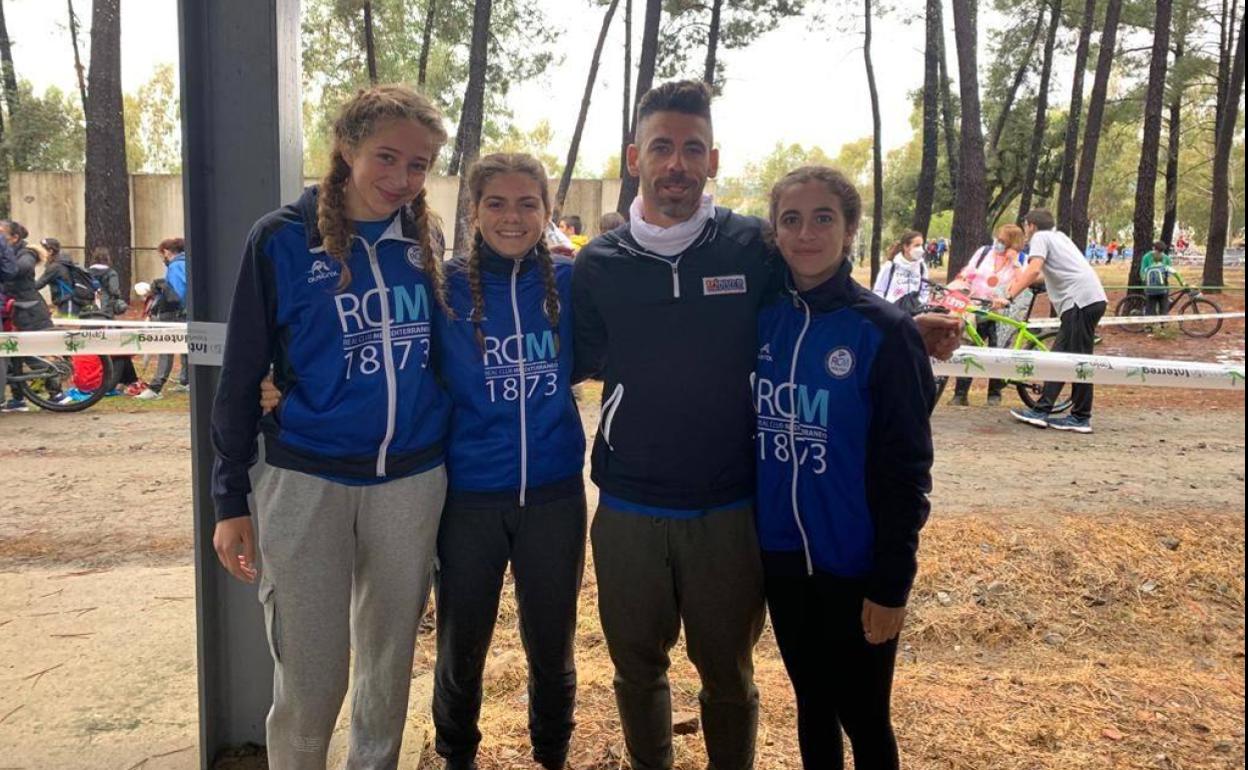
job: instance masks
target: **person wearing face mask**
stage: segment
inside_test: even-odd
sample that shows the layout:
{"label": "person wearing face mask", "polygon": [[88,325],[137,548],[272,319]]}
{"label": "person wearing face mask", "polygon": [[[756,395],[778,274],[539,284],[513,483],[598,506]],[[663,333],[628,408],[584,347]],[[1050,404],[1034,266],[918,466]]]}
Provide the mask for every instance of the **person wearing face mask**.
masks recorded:
{"label": "person wearing face mask", "polygon": [[[1003,296],[1019,270],[1018,255],[1025,241],[1022,229],[1015,224],[1005,224],[998,229],[994,243],[980,248],[950,285],[950,289],[966,292],[974,299],[989,301]],[[976,328],[981,337],[992,347],[1003,347],[1007,344],[996,322],[976,317]],[[961,406],[968,406],[968,395],[972,380],[968,377],[961,377],[956,380],[954,396],[949,403]],[[988,381],[987,405],[997,405],[1001,403],[1001,393],[1005,384],[1003,380],[994,378]]]}
{"label": "person wearing face mask", "polygon": [[529,724],[534,760],[548,770],[564,768],[572,733],[576,682],[574,639],[586,543],[586,503],[582,472],[586,441],[571,387],[573,351],[572,260],[552,255],[543,230],[551,209],[545,169],[537,159],[525,154],[493,154],[480,159],[467,173],[474,228],[469,254],[456,256],[447,269],[448,311],[435,314],[436,363],[453,402],[447,456],[449,490],[438,537],[437,614],[437,656],[433,706],[436,751],[446,760],[446,770],[472,770],[482,736],[478,724],[483,695],[483,674],[508,565],[514,575],[520,627],[529,666]]}
{"label": "person wearing face mask", "polygon": [[911,313],[927,302],[931,290],[925,283],[928,275],[922,234],[916,231],[908,231],[889,249],[889,261],[880,271],[873,291],[877,295]]}

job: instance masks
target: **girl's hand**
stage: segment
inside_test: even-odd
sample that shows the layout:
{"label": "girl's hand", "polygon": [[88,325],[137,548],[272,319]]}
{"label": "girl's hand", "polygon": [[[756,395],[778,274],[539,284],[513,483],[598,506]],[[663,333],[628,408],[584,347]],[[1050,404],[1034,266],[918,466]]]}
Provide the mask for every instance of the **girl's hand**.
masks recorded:
{"label": "girl's hand", "polygon": [[993,309],[1004,309],[1010,306],[1010,301],[1003,297],[999,296],[994,296],[991,301]]}
{"label": "girl's hand", "polygon": [[240,516],[219,521],[216,526],[213,538],[213,545],[221,564],[232,576],[245,583],[254,583],[257,576],[255,565],[255,546],[254,531],[250,516]]}
{"label": "girl's hand", "polygon": [[887,642],[897,637],[904,623],[906,612],[906,607],[893,608],[885,607],[875,603],[868,599],[863,600],[862,622],[865,638],[869,644],[878,645]]}
{"label": "girl's hand", "polygon": [[964,328],[964,320],[959,316],[947,313],[932,313],[918,314],[914,319],[924,342],[928,355],[939,360],[947,360],[959,348]]}
{"label": "girl's hand", "polygon": [[262,408],[262,413],[267,414],[278,406],[282,397],[281,391],[273,384],[271,377],[265,377],[261,384],[261,391],[260,404]]}

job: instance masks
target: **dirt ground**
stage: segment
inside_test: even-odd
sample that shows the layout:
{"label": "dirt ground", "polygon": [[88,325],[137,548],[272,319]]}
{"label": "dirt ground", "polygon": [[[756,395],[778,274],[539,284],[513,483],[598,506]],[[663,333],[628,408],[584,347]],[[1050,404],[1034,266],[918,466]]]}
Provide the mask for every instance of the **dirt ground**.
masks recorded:
{"label": "dirt ground", "polygon": [[[895,718],[905,766],[922,770],[1036,770],[1040,768],[1244,768],[1244,623],[1245,433],[1243,393],[1100,388],[1092,437],[1039,431],[1012,423],[1004,409],[983,407],[983,390],[973,390],[970,408],[938,407],[934,417],[937,452],[932,517],[925,534],[895,687]],[[151,404],[111,401],[79,415],[0,414],[0,770],[195,768],[197,737],[189,426],[184,395]],[[619,768],[621,748],[591,566],[586,573],[579,630],[580,699],[571,766],[577,770]],[[487,678],[482,769],[528,768],[523,660],[510,596],[503,606]],[[793,700],[769,631],[756,653],[763,708],[758,767],[762,770],[798,769]],[[1243,323],[1207,342],[1107,332],[1106,347],[1133,355],[1214,360],[1220,350],[1243,361]],[[415,669],[414,725],[423,728],[433,639],[422,636]],[[673,674],[675,709],[696,714],[696,679],[678,647]],[[691,770],[706,764],[699,734],[677,737],[677,768]],[[596,392],[590,388],[582,410],[588,427],[596,425]],[[428,756],[421,768],[441,767]]]}

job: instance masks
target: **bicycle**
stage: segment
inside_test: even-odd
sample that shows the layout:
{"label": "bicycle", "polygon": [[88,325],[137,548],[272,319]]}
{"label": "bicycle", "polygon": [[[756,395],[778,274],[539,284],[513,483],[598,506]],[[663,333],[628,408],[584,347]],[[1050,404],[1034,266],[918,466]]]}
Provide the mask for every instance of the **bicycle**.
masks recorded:
{"label": "bicycle", "polygon": [[[970,297],[940,284],[928,281],[928,285],[944,300],[932,303],[924,309],[939,312],[958,312],[1014,329],[1015,333],[1010,349],[1016,351],[1033,351],[1048,352],[1058,336],[1059,330],[1053,329],[1036,332],[1031,329],[1028,320],[1039,292],[1034,293],[1023,320],[1019,320],[994,311],[990,301]],[[1033,410],[1040,400],[1045,383],[1025,380],[1013,380],[1006,378],[1005,384],[1014,386],[1024,404]],[[965,327],[965,335],[970,345],[987,348],[991,346],[979,333],[975,324],[969,323]],[[1059,414],[1069,410],[1072,404],[1072,398],[1068,397],[1053,404],[1051,414]],[[937,376],[936,381],[938,402],[948,384],[948,376]]]}
{"label": "bicycle", "polygon": [[[114,384],[113,366],[109,357],[96,354],[74,356],[44,355],[12,356],[3,358],[1,364],[7,367],[7,381],[20,396],[47,411],[65,413],[85,410],[105,397]],[[14,353],[17,346],[16,338],[0,335],[0,346]],[[2,327],[4,332],[16,331],[11,322],[11,310],[6,305]],[[65,399],[64,392],[70,388],[78,389],[82,397],[74,399]]]}
{"label": "bicycle", "polygon": [[[1214,336],[1222,328],[1223,318],[1207,319],[1183,320],[1183,315],[1193,315],[1216,314],[1221,312],[1220,306],[1204,296],[1199,288],[1186,285],[1179,272],[1171,270],[1170,274],[1174,276],[1179,286],[1174,292],[1167,292],[1167,315],[1177,307],[1178,322],[1181,331],[1189,337],[1198,338],[1208,338]],[[1121,317],[1132,316],[1143,317],[1148,315],[1148,298],[1142,294],[1128,294],[1115,306],[1115,315]],[[1130,333],[1144,333],[1147,327],[1142,324],[1125,324],[1122,329]],[[1187,299],[1180,305],[1178,303],[1183,297]]]}

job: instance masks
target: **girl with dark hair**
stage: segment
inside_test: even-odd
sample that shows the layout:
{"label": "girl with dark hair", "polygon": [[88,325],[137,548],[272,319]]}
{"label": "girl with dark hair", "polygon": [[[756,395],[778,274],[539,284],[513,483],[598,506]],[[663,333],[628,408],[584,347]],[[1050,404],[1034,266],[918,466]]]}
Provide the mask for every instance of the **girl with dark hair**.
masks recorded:
{"label": "girl with dark hair", "polygon": [[928,275],[922,234],[916,231],[907,231],[889,249],[888,260],[877,277],[874,293],[892,303],[901,305],[904,310],[913,313],[926,302],[930,292],[929,287],[925,285]]}
{"label": "girl with dark hair", "polygon": [[753,383],[757,421],[757,523],[763,556],[766,595],[777,642],[796,694],[800,750],[806,770],[838,770],[843,767],[842,728],[852,744],[856,769],[895,770],[900,763],[890,716],[891,687],[899,634],[916,569],[917,536],[928,515],[932,450],[929,416],[936,393],[928,353],[912,317],[853,281],[848,255],[863,211],[858,192],[843,174],[826,167],[803,167],[786,175],[771,192],[771,224],[787,269],[785,295],[760,313],[757,367]]}
{"label": "girl with dark hair", "polygon": [[[425,97],[403,86],[381,85],[360,92],[343,106],[334,124],[330,169],[319,186],[307,189],[298,201],[258,220],[248,239],[227,328],[226,351],[214,408],[211,439],[217,452],[212,488],[218,521],[213,543],[223,567],[240,580],[259,583],[274,668],[273,705],[267,720],[268,765],[275,768],[324,768],[329,741],[348,686],[348,662],[355,651],[348,767],[393,767],[397,764],[406,717],[416,631],[432,578],[438,524],[445,496],[444,446],[451,403],[430,368],[431,308],[444,302],[439,236],[428,207],[425,180],[447,138],[441,113]],[[280,408],[261,418],[260,383],[271,370],[284,396]],[[252,476],[258,427],[264,435],[263,462]],[[248,497],[253,491],[260,539],[252,528]]]}
{"label": "girl with dark hair", "polygon": [[521,153],[486,155],[470,169],[467,180],[472,203],[474,229],[469,254],[455,257],[447,273],[449,311],[435,316],[439,366],[454,403],[448,453],[449,494],[438,538],[439,573],[436,587],[438,648],[433,709],[437,750],[450,770],[473,769],[481,734],[478,728],[486,656],[497,617],[503,577],[510,563],[515,580],[521,632],[529,664],[529,720],[534,760],[551,770],[564,767],[572,732],[576,682],[573,642],[585,549],[586,505],[582,476],[585,439],[572,391],[571,260],[552,256],[543,236],[551,211],[545,170],[537,160]]}

